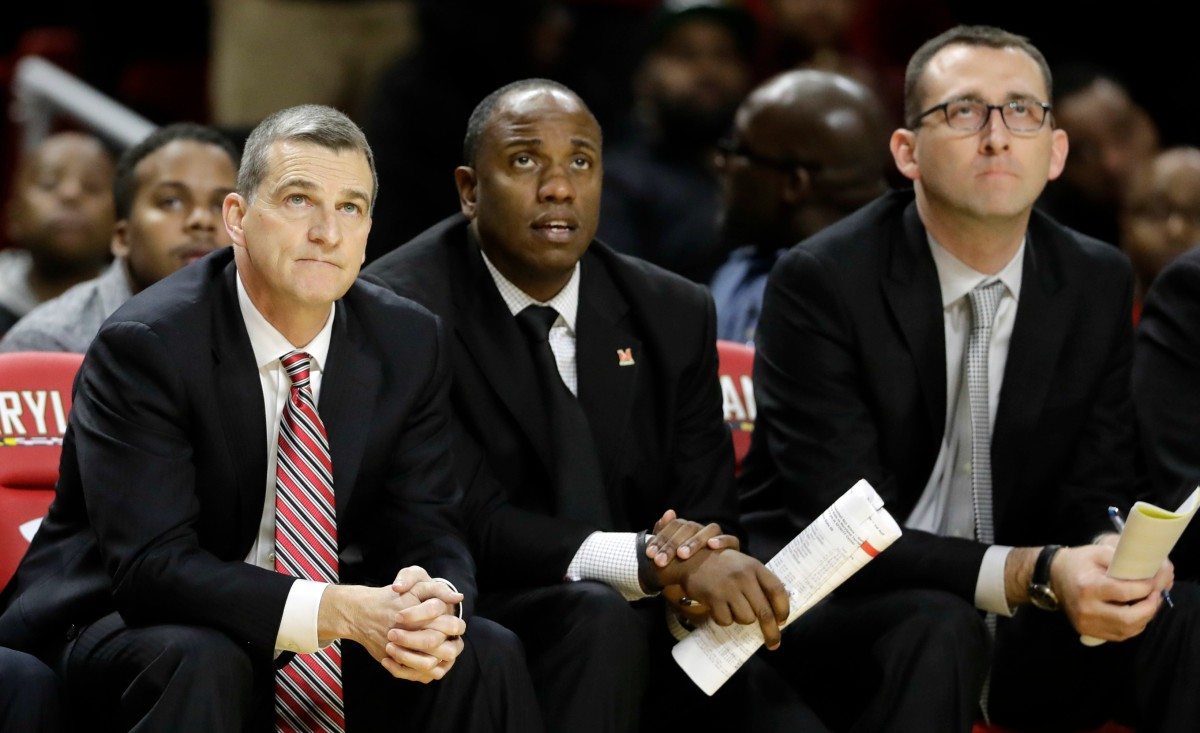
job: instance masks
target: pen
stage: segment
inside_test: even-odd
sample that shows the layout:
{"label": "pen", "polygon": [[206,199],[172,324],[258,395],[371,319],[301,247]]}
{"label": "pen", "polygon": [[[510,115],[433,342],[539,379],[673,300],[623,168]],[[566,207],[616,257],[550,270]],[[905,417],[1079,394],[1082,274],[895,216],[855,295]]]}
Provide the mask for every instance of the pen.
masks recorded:
{"label": "pen", "polygon": [[[1118,534],[1123,533],[1124,527],[1124,522],[1118,508],[1111,505],[1108,509],[1108,514],[1111,521]],[[1170,609],[1174,607],[1174,602],[1168,590],[1164,589],[1161,593],[1163,599]]]}

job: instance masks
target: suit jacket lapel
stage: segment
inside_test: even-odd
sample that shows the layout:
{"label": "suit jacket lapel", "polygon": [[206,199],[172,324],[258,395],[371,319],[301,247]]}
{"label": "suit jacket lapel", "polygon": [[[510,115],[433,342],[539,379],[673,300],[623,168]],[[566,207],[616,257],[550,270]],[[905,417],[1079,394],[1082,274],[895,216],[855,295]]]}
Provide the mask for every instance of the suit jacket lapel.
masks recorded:
{"label": "suit jacket lapel", "polygon": [[214,293],[213,321],[211,326],[216,394],[222,396],[217,402],[221,413],[225,440],[231,464],[231,486],[236,497],[238,522],[235,537],[246,538],[245,553],[249,550],[262,516],[267,466],[265,428],[265,411],[258,370],[238,302],[236,287],[236,268],[232,260],[220,277]]}
{"label": "suit jacket lapel", "polygon": [[[527,436],[548,475],[553,475],[554,467],[549,431],[542,410],[540,389],[535,377],[536,369],[525,338],[500,295],[476,245],[470,241],[466,227],[451,230],[450,236],[461,235],[462,241],[452,243],[451,278],[457,315],[455,329],[467,352],[475,362],[478,371],[495,391],[508,410],[513,420]],[[454,273],[466,273],[465,277],[455,276]]]}
{"label": "suit jacket lapel", "polygon": [[[579,379],[579,398],[589,421],[597,451],[597,457],[606,475],[606,486],[612,477],[619,474],[616,465],[627,432],[624,428],[630,417],[640,367],[638,362],[651,357],[642,348],[642,343],[635,335],[625,317],[629,306],[610,278],[601,257],[589,252],[584,258],[581,268],[580,302],[577,323],[577,364]],[[621,516],[617,507],[613,507],[613,516]]]}
{"label": "suit jacket lapel", "polygon": [[359,327],[352,310],[343,299],[336,303],[336,312],[327,363],[324,368],[318,411],[329,438],[337,513],[343,515],[356,481],[373,416],[374,406],[380,392],[382,369],[377,357],[366,350],[367,339],[355,336]]}
{"label": "suit jacket lapel", "polygon": [[1032,219],[1024,255],[1021,291],[993,430],[992,457],[995,490],[993,499],[997,525],[1002,526],[1005,503],[1012,493],[1008,488],[1018,475],[1022,455],[1029,455],[1025,445],[1035,434],[1035,428],[1044,405],[1071,316],[1071,301],[1063,294],[1064,274],[1054,254],[1053,236],[1047,228],[1037,226]]}
{"label": "suit jacket lapel", "polygon": [[893,235],[889,243],[891,248],[888,275],[883,282],[885,294],[913,358],[933,435],[941,436],[946,416],[946,367],[944,321],[940,287],[935,264],[929,251],[927,237],[914,204],[909,205],[903,216],[903,232]]}

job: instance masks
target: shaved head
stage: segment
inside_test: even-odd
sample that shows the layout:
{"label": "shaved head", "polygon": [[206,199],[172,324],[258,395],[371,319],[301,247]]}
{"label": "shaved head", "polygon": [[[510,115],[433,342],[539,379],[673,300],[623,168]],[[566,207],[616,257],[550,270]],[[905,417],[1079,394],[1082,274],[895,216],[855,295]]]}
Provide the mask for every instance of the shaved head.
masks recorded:
{"label": "shaved head", "polygon": [[730,149],[723,157],[726,235],[734,240],[777,248],[795,243],[846,215],[883,192],[889,130],[880,103],[872,91],[860,83],[837,73],[814,70],[795,70],[773,77],[752,91],[738,109]]}

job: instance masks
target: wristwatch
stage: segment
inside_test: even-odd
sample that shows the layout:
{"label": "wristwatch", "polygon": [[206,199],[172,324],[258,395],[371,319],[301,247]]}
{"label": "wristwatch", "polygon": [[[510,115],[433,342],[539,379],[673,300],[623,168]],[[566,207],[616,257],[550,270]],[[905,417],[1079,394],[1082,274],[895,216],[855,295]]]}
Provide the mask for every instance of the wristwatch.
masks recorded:
{"label": "wristwatch", "polygon": [[1059,607],[1059,600],[1051,586],[1050,568],[1053,558],[1062,547],[1058,545],[1046,545],[1041,551],[1036,561],[1033,573],[1028,588],[1028,593],[1031,603],[1037,608],[1048,611],[1057,611]]}

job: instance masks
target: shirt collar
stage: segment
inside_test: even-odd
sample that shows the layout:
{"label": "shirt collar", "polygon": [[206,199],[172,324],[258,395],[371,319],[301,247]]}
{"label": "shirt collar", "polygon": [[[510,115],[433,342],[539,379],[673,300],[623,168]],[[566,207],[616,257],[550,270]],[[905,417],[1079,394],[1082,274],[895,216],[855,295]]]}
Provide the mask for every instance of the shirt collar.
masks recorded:
{"label": "shirt collar", "polygon": [[311,358],[310,370],[323,372],[323,366],[328,356],[335,311],[335,307],[331,303],[329,316],[321,330],[308,344],[298,349],[293,345],[259,312],[250,299],[242,281],[239,272],[236,279],[239,307],[249,336],[256,363],[259,369],[278,363],[281,358],[292,351],[300,350],[309,354]]}
{"label": "shirt collar", "polygon": [[1023,274],[1023,255],[1027,242],[1027,237],[1023,239],[1016,253],[1000,272],[995,275],[988,275],[979,272],[970,267],[957,258],[927,233],[927,239],[937,271],[941,291],[943,308],[948,307],[968,295],[974,288],[983,283],[998,280],[1004,283],[1009,294],[1016,300],[1019,296]]}
{"label": "shirt collar", "polygon": [[579,284],[581,264],[576,262],[572,275],[565,286],[549,300],[544,302],[534,299],[506,278],[490,261],[481,248],[479,251],[490,274],[512,315],[516,315],[530,305],[550,306],[556,310],[571,332],[574,334],[578,308]]}

